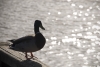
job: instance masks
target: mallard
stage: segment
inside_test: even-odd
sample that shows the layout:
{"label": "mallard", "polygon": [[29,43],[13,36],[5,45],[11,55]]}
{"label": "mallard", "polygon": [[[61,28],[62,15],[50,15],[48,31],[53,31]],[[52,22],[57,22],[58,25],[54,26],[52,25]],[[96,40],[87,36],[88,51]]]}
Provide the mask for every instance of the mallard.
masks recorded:
{"label": "mallard", "polygon": [[43,48],[46,42],[46,39],[45,38],[39,30],[39,27],[44,30],[46,29],[42,26],[42,24],[40,20],[36,20],[34,24],[34,28],[35,36],[28,36],[22,37],[18,39],[16,39],[8,40],[13,44],[10,45],[10,49],[11,49],[16,51],[25,52],[25,57],[28,58],[28,57],[27,53],[30,52],[31,56],[29,57],[33,58],[35,56],[31,53],[37,51]]}

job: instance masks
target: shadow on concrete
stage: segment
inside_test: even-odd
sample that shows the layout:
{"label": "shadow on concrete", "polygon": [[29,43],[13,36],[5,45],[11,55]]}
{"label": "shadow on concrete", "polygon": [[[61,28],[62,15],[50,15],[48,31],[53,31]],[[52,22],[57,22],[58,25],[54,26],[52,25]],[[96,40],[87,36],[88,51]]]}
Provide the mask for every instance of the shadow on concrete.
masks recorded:
{"label": "shadow on concrete", "polygon": [[[41,67],[43,66],[39,63],[29,59],[25,60],[24,59],[21,63],[23,64],[26,63],[30,66],[35,67]],[[28,67],[28,66],[27,65],[27,67]]]}

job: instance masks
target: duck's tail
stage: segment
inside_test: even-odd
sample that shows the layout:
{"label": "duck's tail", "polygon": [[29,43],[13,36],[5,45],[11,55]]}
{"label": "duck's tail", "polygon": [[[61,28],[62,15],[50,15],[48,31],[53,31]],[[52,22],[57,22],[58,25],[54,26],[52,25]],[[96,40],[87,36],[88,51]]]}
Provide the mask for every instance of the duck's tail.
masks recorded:
{"label": "duck's tail", "polygon": [[11,39],[13,40],[8,40],[8,41],[13,43],[15,40],[16,39]]}
{"label": "duck's tail", "polygon": [[12,43],[8,46],[12,49],[14,45],[13,44],[16,39],[11,39],[13,40],[7,40]]}

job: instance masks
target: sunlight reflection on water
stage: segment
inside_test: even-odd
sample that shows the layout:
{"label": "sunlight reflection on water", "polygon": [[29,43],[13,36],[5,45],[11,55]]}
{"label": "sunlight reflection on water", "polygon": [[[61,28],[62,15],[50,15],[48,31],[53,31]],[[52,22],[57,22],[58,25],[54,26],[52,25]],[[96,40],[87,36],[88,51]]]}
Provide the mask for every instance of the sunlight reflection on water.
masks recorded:
{"label": "sunlight reflection on water", "polygon": [[[14,6],[9,7],[11,8],[6,7],[2,16],[4,19],[6,24],[6,22],[12,22],[10,23],[9,23],[7,28],[14,30],[12,31],[10,30],[6,32],[4,31],[5,36],[8,32],[11,34],[10,38],[11,36],[18,37],[23,36],[30,33],[33,33],[33,17],[35,21],[35,19],[37,19],[41,20],[43,22],[43,26],[47,29],[44,31],[41,30],[41,31],[46,38],[46,44],[42,50],[35,53],[34,54],[42,61],[51,67],[100,67],[100,27],[100,13],[99,15],[100,9],[99,0],[59,0],[44,0],[40,2],[41,1],[35,0],[33,3],[33,0],[26,0],[24,1],[16,2],[21,4],[18,7],[18,4]],[[18,0],[14,0],[14,3],[17,1]],[[9,13],[6,17],[7,12]],[[10,0],[9,2],[8,6],[10,4]],[[11,0],[11,4],[13,4],[12,2]],[[2,27],[2,23],[0,23],[1,25]],[[3,31],[3,27],[2,29],[1,30]],[[6,10],[9,9],[9,11]],[[5,37],[7,37],[6,35]],[[9,20],[10,19],[12,20]],[[26,31],[23,31],[24,30]],[[19,32],[16,32],[17,31]],[[16,33],[13,33],[14,32]]]}
{"label": "sunlight reflection on water", "polygon": [[[48,53],[50,54],[48,55],[52,57],[55,57],[53,56],[52,56],[53,54],[56,56],[55,61],[52,58],[52,63],[49,63],[50,65],[56,63],[57,67],[81,67],[79,66],[84,67],[93,67],[98,65],[99,67],[99,61],[95,59],[100,59],[98,54],[99,46],[98,48],[100,41],[99,43],[99,38],[98,36],[100,33],[100,28],[98,24],[100,24],[100,21],[96,20],[94,19],[97,17],[96,14],[89,13],[92,11],[95,6],[91,6],[86,9],[86,11],[82,11],[80,10],[87,7],[83,5],[76,6],[79,4],[75,3],[73,3],[69,6],[74,7],[78,7],[81,9],[77,9],[81,11],[79,12],[75,11],[71,14],[66,14],[67,18],[69,18],[70,21],[70,18],[74,17],[76,19],[73,19],[74,21],[80,18],[82,23],[79,24],[79,27],[73,28],[72,27],[70,33],[66,35],[66,30],[63,29],[59,28],[59,32],[63,31],[64,30],[64,31],[63,35],[59,37],[60,36],[51,36],[50,40],[51,44],[50,42],[51,45],[49,45],[49,49],[51,49]],[[57,61],[58,63],[55,62],[57,58],[57,57],[59,58],[60,56],[60,60],[63,60],[61,61],[64,62],[59,64],[59,60]],[[59,13],[57,14],[62,16],[63,12],[56,12]],[[56,20],[55,23],[58,19],[59,20],[62,18],[57,18],[57,15],[55,19],[52,20]],[[52,12],[48,12],[49,15],[53,13]],[[69,2],[71,2],[71,0],[66,0]],[[99,9],[99,6],[97,6],[95,7]],[[90,61],[94,61],[96,63],[94,63]],[[63,25],[67,25],[66,23]],[[95,20],[95,23],[94,21],[91,20]],[[93,4],[95,5],[97,3]],[[78,24],[78,23],[79,22],[75,23]],[[89,17],[90,19],[87,18]],[[97,33],[98,35],[96,35]],[[98,55],[96,55],[97,53]],[[97,21],[97,24],[96,22]],[[96,57],[93,57],[94,56]],[[75,61],[77,62],[74,62]]]}

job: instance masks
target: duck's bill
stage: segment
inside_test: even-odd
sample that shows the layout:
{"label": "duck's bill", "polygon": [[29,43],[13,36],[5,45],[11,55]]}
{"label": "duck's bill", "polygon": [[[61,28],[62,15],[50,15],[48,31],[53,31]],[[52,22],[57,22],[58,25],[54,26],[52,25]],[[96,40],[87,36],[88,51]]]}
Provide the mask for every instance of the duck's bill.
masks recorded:
{"label": "duck's bill", "polygon": [[46,29],[41,25],[40,28],[44,30]]}

